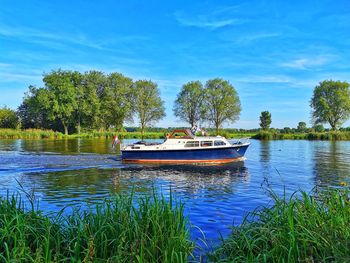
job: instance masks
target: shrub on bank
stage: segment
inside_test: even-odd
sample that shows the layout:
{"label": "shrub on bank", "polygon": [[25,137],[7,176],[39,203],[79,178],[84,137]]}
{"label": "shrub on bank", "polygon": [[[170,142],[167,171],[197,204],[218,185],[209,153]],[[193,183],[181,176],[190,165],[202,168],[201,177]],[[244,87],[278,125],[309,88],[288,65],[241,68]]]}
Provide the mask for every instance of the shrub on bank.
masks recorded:
{"label": "shrub on bank", "polygon": [[338,189],[325,191],[320,197],[310,196],[306,192],[301,192],[301,197],[292,196],[289,200],[279,198],[274,196],[275,204],[270,208],[265,208],[249,214],[240,226],[234,228],[230,237],[223,240],[221,244],[209,257],[213,262],[350,262],[350,211],[349,190],[345,189]]}
{"label": "shrub on bank", "polygon": [[160,197],[138,199],[135,204],[132,196],[118,196],[114,199],[106,201],[102,204],[97,205],[84,212],[76,210],[70,215],[65,216],[60,213],[49,217],[34,209],[26,211],[20,201],[14,197],[0,200],[0,262],[144,262],[186,262],[193,251],[194,245],[189,239],[189,234],[186,225],[187,221],[183,213],[183,205],[174,205]]}

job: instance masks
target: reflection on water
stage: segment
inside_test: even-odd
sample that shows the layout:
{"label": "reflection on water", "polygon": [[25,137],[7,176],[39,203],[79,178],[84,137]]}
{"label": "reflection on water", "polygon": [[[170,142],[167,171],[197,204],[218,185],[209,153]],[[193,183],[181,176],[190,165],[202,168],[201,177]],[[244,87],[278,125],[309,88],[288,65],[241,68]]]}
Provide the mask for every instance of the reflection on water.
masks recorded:
{"label": "reflection on water", "polygon": [[[270,200],[266,188],[270,187],[278,194],[289,193],[301,189],[309,191],[316,186],[338,186],[340,181],[349,182],[350,142],[270,141],[253,141],[247,152],[245,161],[223,165],[211,166],[176,165],[146,166],[123,164],[117,150],[112,149],[110,140],[76,139],[74,140],[0,140],[0,194],[5,195],[8,191],[13,192],[18,190],[19,184],[23,186],[23,191],[34,192],[41,208],[45,211],[58,211],[69,205],[83,206],[87,202],[97,202],[116,193],[128,193],[134,190],[135,196],[152,195],[154,190],[167,196],[171,190],[176,198],[185,202],[185,213],[189,216],[191,223],[201,228],[209,239],[217,239],[219,230],[224,236],[229,233],[231,224],[239,224],[246,213],[262,205],[269,204]],[[200,237],[200,232],[195,229],[190,229],[194,238]]]}

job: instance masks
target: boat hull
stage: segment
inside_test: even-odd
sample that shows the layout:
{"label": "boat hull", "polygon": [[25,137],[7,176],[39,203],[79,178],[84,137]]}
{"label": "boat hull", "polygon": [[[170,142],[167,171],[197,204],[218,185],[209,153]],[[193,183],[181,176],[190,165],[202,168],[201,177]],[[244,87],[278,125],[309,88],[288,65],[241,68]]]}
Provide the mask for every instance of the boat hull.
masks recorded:
{"label": "boat hull", "polygon": [[177,150],[122,150],[122,159],[124,162],[147,163],[213,163],[226,163],[236,161],[242,159],[249,145],[249,144],[244,145],[228,147],[216,148],[208,148]]}

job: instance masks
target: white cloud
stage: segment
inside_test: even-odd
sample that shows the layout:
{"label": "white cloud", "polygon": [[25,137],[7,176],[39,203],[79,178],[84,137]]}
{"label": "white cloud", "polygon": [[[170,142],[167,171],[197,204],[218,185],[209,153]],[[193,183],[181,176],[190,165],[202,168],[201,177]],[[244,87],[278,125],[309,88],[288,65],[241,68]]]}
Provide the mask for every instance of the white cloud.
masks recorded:
{"label": "white cloud", "polygon": [[298,69],[303,70],[319,66],[322,66],[326,64],[331,61],[331,56],[317,56],[315,57],[304,57],[293,60],[288,62],[282,63],[281,62],[281,66],[288,68]]}
{"label": "white cloud", "polygon": [[215,11],[211,14],[197,15],[190,16],[192,17],[187,16],[182,12],[175,12],[174,16],[180,25],[185,26],[201,28],[206,29],[213,30],[233,25],[235,25],[243,23],[243,21],[239,19],[229,17],[225,18],[222,18],[222,16],[218,17],[214,14],[218,13],[214,10]]}
{"label": "white cloud", "polygon": [[268,38],[273,38],[281,36],[281,34],[279,33],[268,33],[264,32],[262,33],[248,34],[238,38],[235,42],[240,43],[252,42],[255,41]]}

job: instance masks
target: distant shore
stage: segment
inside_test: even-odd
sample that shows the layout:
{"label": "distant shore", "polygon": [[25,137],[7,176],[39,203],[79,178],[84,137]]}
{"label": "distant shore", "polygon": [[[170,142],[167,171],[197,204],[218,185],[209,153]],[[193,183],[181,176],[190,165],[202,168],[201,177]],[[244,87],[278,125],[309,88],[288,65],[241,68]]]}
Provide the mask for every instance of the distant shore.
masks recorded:
{"label": "distant shore", "polygon": [[[79,134],[71,134],[66,136],[62,133],[57,131],[36,129],[28,129],[24,130],[16,129],[0,129],[0,139],[61,139],[66,138],[70,139],[77,138],[111,138],[116,134],[121,139],[142,139],[142,133],[137,131],[127,132],[97,131],[83,132]],[[219,134],[229,139],[242,138],[248,138],[260,140],[350,140],[350,131],[338,131],[316,132],[307,132],[301,133],[297,132],[293,133],[282,133],[274,131],[259,131],[254,133],[250,132],[246,132],[231,133],[223,129]],[[170,131],[165,130],[161,132],[144,132],[144,139],[165,139],[165,134]],[[208,134],[215,136],[214,132]]]}

